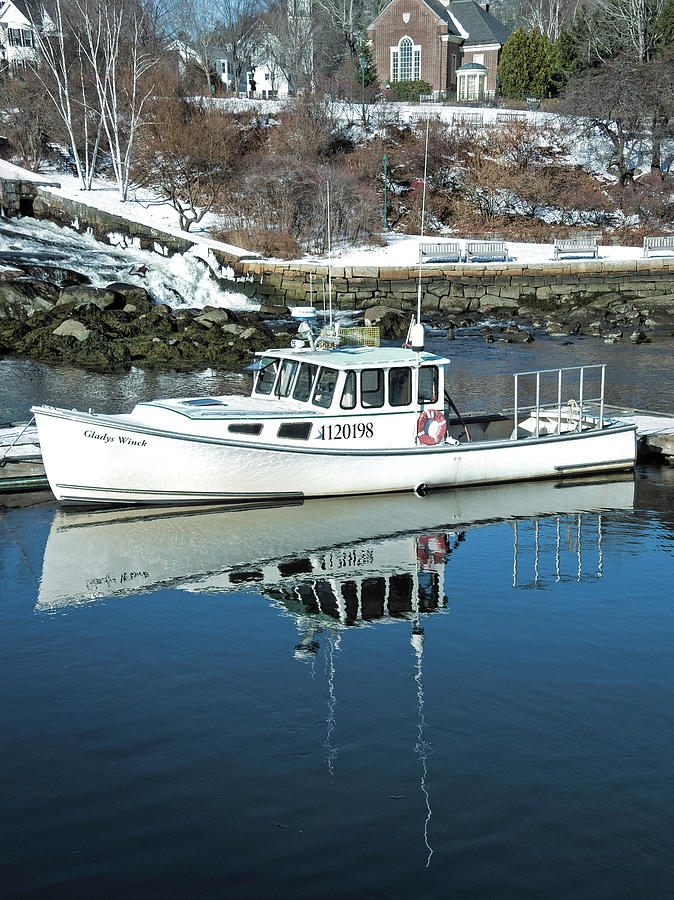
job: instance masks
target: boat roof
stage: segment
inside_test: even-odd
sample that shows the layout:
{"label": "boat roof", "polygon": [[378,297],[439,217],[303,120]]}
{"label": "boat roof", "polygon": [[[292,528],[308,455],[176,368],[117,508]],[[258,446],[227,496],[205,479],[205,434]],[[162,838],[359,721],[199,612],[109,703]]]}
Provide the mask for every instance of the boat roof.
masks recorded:
{"label": "boat roof", "polygon": [[450,364],[450,360],[427,351],[417,352],[411,349],[396,347],[381,347],[377,348],[358,346],[333,349],[318,349],[314,350],[307,346],[303,348],[282,348],[256,352],[256,357],[270,357],[308,362],[338,369],[355,369],[389,367],[396,365],[414,366],[425,363],[445,366]]}

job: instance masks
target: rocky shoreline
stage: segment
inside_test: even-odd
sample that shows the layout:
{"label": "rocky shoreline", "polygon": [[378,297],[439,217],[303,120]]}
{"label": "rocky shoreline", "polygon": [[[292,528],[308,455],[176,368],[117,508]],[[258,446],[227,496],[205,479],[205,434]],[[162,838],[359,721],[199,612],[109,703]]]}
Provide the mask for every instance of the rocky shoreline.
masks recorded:
{"label": "rocky shoreline", "polygon": [[[238,372],[251,362],[253,352],[273,346],[288,346],[294,329],[285,306],[263,305],[260,312],[236,312],[219,307],[172,310],[168,305],[155,303],[146,289],[136,283],[112,282],[104,288],[92,287],[87,277],[71,269],[48,265],[11,265],[0,268],[0,355],[26,357],[49,363],[68,364],[95,371],[125,370],[133,366],[149,369],[192,371],[207,367]],[[424,315],[426,322],[452,339],[459,328],[473,327],[489,319],[509,324],[480,326],[486,342],[529,343],[538,334],[564,338],[590,334],[609,343],[647,343],[655,336],[674,335],[674,318],[665,310],[654,311],[608,297],[601,301],[549,309],[484,307],[477,316],[469,310]],[[380,303],[354,314],[360,324],[379,325],[383,340],[404,338],[409,324],[409,312]]]}
{"label": "rocky shoreline", "polygon": [[289,333],[272,330],[260,314],[236,312],[218,307],[172,310],[168,305],[155,303],[143,286],[115,281],[104,288],[91,287],[86,277],[75,271],[55,267],[30,265],[23,267],[6,267],[0,271],[0,355],[32,358],[42,362],[68,364],[95,371],[126,370],[133,365],[148,369],[170,369],[187,372],[212,365],[230,371],[239,371],[251,362],[253,353],[273,345],[286,346],[290,340]]}

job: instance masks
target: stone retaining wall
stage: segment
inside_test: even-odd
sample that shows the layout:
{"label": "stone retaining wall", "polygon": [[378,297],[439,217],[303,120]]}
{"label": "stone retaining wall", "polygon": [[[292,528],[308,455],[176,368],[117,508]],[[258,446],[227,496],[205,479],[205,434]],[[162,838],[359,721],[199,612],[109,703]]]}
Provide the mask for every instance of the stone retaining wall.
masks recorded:
{"label": "stone retaining wall", "polygon": [[[422,270],[422,308],[427,313],[443,313],[484,312],[493,309],[518,309],[522,307],[553,311],[560,308],[581,305],[607,306],[615,302],[629,303],[674,312],[674,257],[622,261],[580,260],[534,264],[489,264],[425,265]],[[381,303],[404,310],[416,309],[418,285],[418,269],[356,266],[332,266],[333,303],[338,308],[347,310],[362,309]],[[272,307],[308,303],[310,299],[310,279],[314,305],[322,305],[323,283],[327,288],[328,268],[323,265],[244,260],[234,265],[235,274],[248,280],[246,292]]]}
{"label": "stone retaining wall", "polygon": [[[46,219],[81,231],[90,230],[98,240],[108,243],[110,234],[123,235],[131,239],[137,239],[141,249],[158,252],[164,255],[186,252],[194,246],[195,240],[187,234],[176,233],[134,221],[89,205],[85,202],[62,196],[49,190],[49,186],[60,187],[57,183],[50,184],[43,182],[0,178],[0,208],[5,215],[29,215],[39,219]],[[246,257],[257,256],[246,251],[213,241],[209,243],[209,249],[221,265],[228,266]]]}
{"label": "stone retaining wall", "polygon": [[[486,312],[493,309],[517,310],[523,307],[546,311],[581,305],[607,307],[614,303],[625,303],[674,313],[674,257],[617,261],[599,260],[572,260],[533,264],[484,264],[424,265],[422,272],[422,305],[424,312],[446,314]],[[190,250],[194,242],[188,235],[175,234],[96,209],[86,203],[54,194],[45,184],[0,179],[0,204],[6,214],[29,214],[81,229],[90,228],[96,237],[107,242],[110,233],[122,234],[138,240],[142,248],[168,254]],[[327,294],[328,265],[288,263],[246,258],[246,251],[211,242],[209,248],[220,264],[232,266],[242,291],[271,309],[312,302],[321,307],[324,285]],[[417,308],[418,270],[405,267],[332,266],[333,303],[337,309],[355,310],[381,304],[407,311]]]}

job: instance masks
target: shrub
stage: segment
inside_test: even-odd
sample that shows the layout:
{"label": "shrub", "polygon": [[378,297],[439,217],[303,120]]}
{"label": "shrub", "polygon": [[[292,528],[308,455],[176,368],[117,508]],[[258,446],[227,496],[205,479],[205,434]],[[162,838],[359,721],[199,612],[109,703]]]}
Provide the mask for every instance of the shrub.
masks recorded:
{"label": "shrub", "polygon": [[258,252],[267,257],[275,257],[283,259],[297,259],[301,254],[301,249],[297,241],[289,232],[270,228],[252,227],[248,229],[234,229],[224,230],[212,229],[211,233],[216,240],[222,240],[233,245]]}
{"label": "shrub", "polygon": [[405,81],[391,82],[390,87],[391,91],[398,101],[417,102],[420,94],[430,94],[433,90],[430,84],[422,80],[416,80],[414,81]]}

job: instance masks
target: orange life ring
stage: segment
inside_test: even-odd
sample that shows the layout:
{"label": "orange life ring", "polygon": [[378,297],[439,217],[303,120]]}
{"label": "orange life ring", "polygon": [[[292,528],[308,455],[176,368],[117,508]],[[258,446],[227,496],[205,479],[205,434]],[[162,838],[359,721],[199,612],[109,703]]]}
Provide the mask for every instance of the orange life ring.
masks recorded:
{"label": "orange life ring", "polygon": [[422,444],[429,445],[434,445],[443,441],[446,435],[447,428],[445,416],[440,410],[424,410],[419,417],[417,425],[417,437]]}

